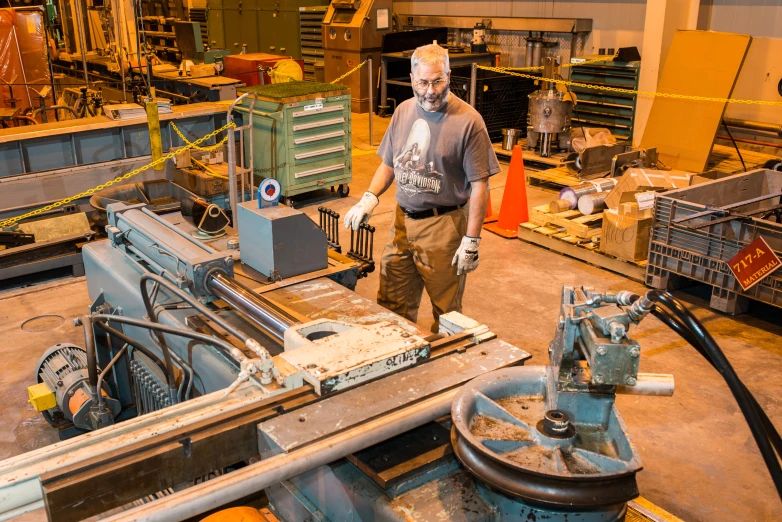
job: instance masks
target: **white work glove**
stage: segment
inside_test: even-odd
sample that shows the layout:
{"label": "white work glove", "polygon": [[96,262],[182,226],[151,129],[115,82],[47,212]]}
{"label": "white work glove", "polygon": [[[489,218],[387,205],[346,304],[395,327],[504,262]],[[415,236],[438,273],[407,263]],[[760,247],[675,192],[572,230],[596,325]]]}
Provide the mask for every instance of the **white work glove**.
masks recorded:
{"label": "white work glove", "polygon": [[476,269],[479,263],[479,259],[478,250],[481,238],[477,237],[464,236],[458,249],[452,260],[452,266],[457,266],[457,275],[466,274]]}
{"label": "white work glove", "polygon": [[359,202],[349,210],[344,219],[345,228],[352,228],[354,230],[358,230],[360,224],[368,222],[375,208],[379,203],[379,198],[367,190]]}

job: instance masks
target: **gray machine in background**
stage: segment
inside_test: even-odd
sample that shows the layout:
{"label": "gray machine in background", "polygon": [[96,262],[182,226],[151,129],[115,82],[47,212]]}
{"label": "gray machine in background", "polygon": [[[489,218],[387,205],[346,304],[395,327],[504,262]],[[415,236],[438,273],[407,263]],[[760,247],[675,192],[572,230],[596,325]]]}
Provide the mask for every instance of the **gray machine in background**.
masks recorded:
{"label": "gray machine in background", "polygon": [[[379,67],[383,33],[392,32],[392,0],[333,0],[324,17],[322,27],[325,68],[325,81],[330,82],[340,77],[369,58],[373,59],[373,67]],[[350,88],[352,96],[352,111],[359,113],[365,113],[375,108],[370,108],[369,73],[368,67],[363,67],[357,74],[353,74],[340,81]]]}
{"label": "gray machine in background", "polygon": [[[526,147],[530,150],[536,150],[542,157],[547,157],[556,151],[566,152],[570,150],[570,131],[573,106],[573,98],[570,93],[557,90],[555,83],[543,81],[539,90],[529,95],[528,122]],[[544,57],[544,78],[552,78],[558,77],[559,57]]]}

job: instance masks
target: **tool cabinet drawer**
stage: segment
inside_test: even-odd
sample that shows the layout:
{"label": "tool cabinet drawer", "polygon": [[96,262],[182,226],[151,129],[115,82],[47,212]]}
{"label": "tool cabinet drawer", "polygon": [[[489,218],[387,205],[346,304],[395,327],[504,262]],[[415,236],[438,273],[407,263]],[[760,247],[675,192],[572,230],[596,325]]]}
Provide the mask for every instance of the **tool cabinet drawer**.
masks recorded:
{"label": "tool cabinet drawer", "polygon": [[296,185],[309,183],[330,178],[341,177],[350,171],[350,156],[318,161],[303,165],[297,165],[288,169],[288,185]]}

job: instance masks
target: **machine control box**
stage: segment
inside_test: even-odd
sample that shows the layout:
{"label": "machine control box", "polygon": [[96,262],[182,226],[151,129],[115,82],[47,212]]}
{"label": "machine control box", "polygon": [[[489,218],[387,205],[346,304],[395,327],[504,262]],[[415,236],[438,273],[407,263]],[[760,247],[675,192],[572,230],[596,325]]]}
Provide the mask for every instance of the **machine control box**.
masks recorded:
{"label": "machine control box", "polygon": [[302,212],[285,206],[280,206],[258,209],[258,201],[250,201],[239,204],[237,208],[241,258],[242,262],[273,280],[284,279],[328,268],[328,249],[326,236],[320,227]]}

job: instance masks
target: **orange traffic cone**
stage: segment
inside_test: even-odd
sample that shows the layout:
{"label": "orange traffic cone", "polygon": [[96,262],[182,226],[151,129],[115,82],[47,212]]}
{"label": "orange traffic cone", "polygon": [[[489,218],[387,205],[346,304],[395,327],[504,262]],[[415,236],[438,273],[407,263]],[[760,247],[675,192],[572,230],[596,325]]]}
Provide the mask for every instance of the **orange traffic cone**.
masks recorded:
{"label": "orange traffic cone", "polygon": [[499,216],[497,222],[484,225],[484,229],[506,238],[518,238],[518,225],[529,220],[523,159],[521,145],[516,145],[513,150]]}
{"label": "orange traffic cone", "polygon": [[484,221],[484,225],[485,224],[493,223],[497,221],[497,217],[493,213],[491,198],[490,190],[489,189],[488,194],[487,209]]}

